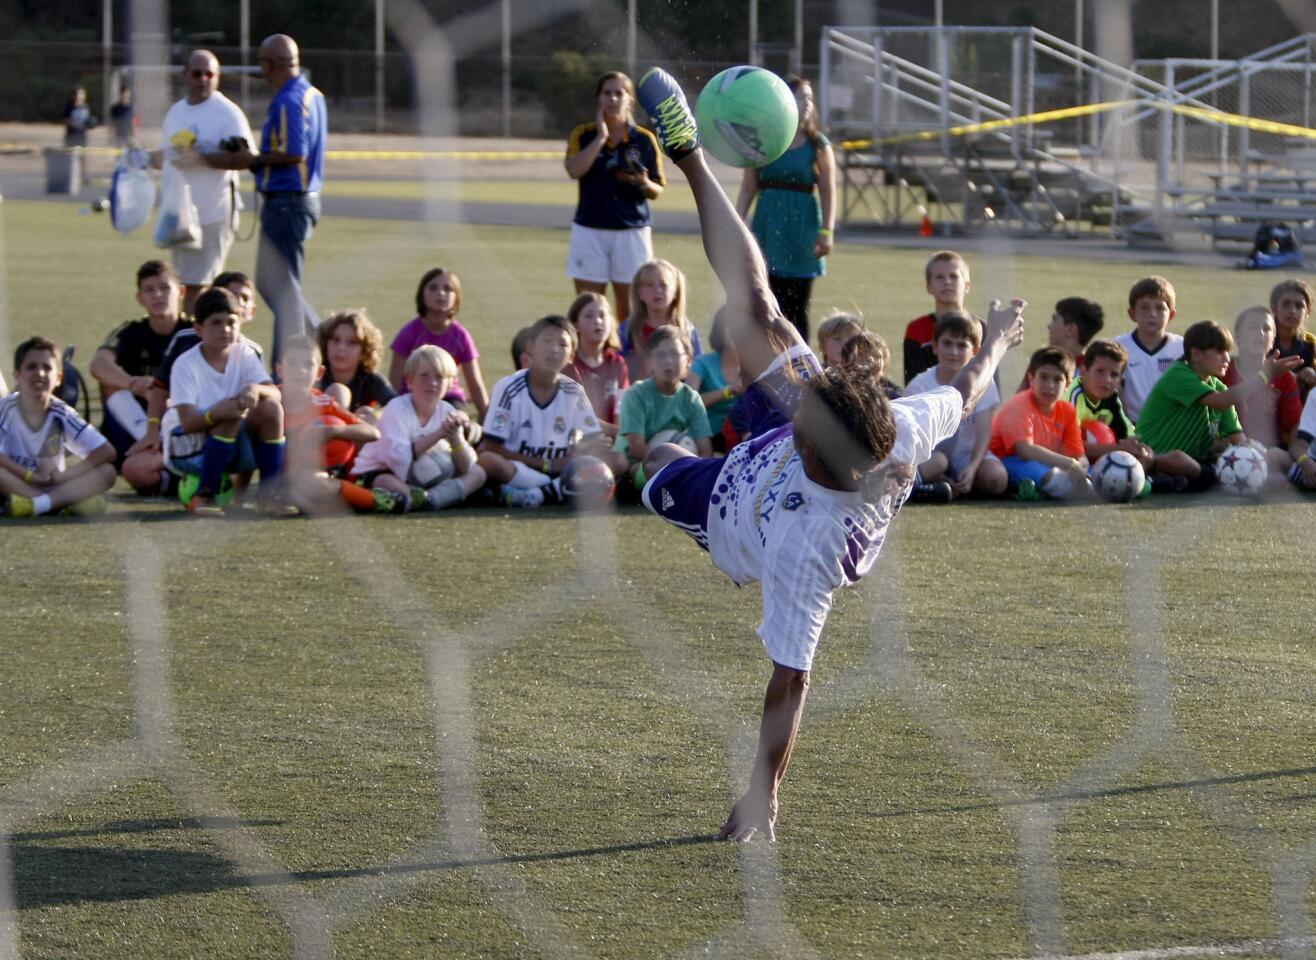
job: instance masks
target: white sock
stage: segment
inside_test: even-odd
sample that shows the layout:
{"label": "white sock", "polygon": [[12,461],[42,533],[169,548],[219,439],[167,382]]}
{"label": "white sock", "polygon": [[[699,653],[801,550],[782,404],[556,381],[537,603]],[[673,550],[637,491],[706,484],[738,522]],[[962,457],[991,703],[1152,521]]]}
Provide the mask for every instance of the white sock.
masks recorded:
{"label": "white sock", "polygon": [[42,515],[50,512],[53,506],[49,495],[43,494],[33,498],[34,515]]}
{"label": "white sock", "polygon": [[523,488],[538,488],[547,486],[553,478],[542,472],[534,470],[527,465],[519,461],[513,461],[515,475],[508,485]]}
{"label": "white sock", "polygon": [[1076,485],[1068,472],[1056,469],[1042,481],[1040,488],[1046,495],[1056,499],[1065,499],[1074,497],[1083,492]]}
{"label": "white sock", "polygon": [[439,510],[459,503],[465,498],[466,493],[461,480],[457,478],[451,478],[430,489],[427,494],[427,498],[430,509]]}
{"label": "white sock", "polygon": [[118,390],[106,401],[105,408],[108,414],[127,432],[137,441],[145,436],[147,425],[147,415],[130,390]]}

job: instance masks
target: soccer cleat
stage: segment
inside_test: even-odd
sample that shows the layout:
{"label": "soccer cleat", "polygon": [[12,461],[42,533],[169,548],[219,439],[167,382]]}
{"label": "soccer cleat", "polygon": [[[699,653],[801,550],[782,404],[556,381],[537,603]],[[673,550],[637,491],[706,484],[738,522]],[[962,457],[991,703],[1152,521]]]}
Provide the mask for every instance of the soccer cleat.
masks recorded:
{"label": "soccer cleat", "polygon": [[201,489],[188,501],[187,510],[195,516],[206,517],[222,517],[225,513],[224,508],[219,505],[209,491]]}
{"label": "soccer cleat", "polygon": [[36,516],[32,499],[18,494],[14,494],[9,497],[6,513],[10,518],[22,518]]}
{"label": "soccer cleat", "polygon": [[409,497],[405,512],[414,512],[427,509],[429,504],[427,491],[423,488],[418,486],[411,486],[409,489]]}
{"label": "soccer cleat", "polygon": [[544,505],[545,499],[543,491],[538,488],[521,488],[506,486],[503,491],[503,498],[505,505],[523,508],[536,508]]}
{"label": "soccer cleat", "polygon": [[654,122],[657,138],[667,156],[674,162],[678,162],[698,148],[699,142],[697,125],[693,114],[680,87],[672,76],[660,68],[653,67],[643,76],[637,86],[637,99]]}
{"label": "soccer cleat", "polygon": [[409,499],[380,488],[372,488],[371,493],[374,500],[374,512],[392,514],[404,513]]}
{"label": "soccer cleat", "polygon": [[64,507],[60,512],[60,516],[73,516],[92,517],[104,514],[107,509],[107,501],[103,495],[96,495],[85,500]]}
{"label": "soccer cleat", "polygon": [[1040,499],[1040,495],[1037,489],[1036,483],[1031,479],[1025,478],[1018,483],[1017,488],[1014,494],[1014,499],[1023,502],[1035,502]]}
{"label": "soccer cleat", "polygon": [[954,494],[950,484],[944,481],[937,481],[926,483],[918,483],[914,485],[910,498],[910,502],[917,503],[925,503],[946,504],[952,501]]}

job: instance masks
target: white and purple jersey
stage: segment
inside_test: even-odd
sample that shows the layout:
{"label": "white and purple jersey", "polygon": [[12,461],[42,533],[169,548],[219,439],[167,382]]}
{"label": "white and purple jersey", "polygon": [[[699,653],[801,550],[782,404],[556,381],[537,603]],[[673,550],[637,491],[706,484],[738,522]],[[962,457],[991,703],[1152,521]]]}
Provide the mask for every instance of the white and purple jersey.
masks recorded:
{"label": "white and purple jersey", "polygon": [[[909,486],[870,504],[859,492],[827,489],[809,479],[794,446],[793,426],[788,424],[736,446],[724,461],[687,459],[674,461],[657,474],[643,492],[646,505],[705,544],[715,565],[738,584],[761,583],[764,619],[757,630],[769,656],[778,664],[808,671],[836,589],[854,583],[870,569],[884,541],[887,527],[909,492]],[[912,467],[927,460],[938,443],[956,434],[964,402],[959,392],[948,386],[891,402],[897,435],[887,462]]]}

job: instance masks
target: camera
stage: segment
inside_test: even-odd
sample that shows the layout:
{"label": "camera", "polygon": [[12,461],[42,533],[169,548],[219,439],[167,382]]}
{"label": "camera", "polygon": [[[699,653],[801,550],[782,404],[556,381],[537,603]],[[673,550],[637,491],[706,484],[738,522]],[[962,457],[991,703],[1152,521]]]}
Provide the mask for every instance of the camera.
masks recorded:
{"label": "camera", "polygon": [[249,151],[249,146],[248,142],[245,138],[235,135],[219,141],[218,148],[226,152],[234,152]]}

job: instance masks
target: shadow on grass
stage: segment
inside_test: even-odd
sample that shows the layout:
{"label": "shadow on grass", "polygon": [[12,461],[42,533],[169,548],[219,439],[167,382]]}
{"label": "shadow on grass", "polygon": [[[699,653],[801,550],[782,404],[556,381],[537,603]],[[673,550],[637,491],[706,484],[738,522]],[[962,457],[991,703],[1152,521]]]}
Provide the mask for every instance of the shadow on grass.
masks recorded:
{"label": "shadow on grass", "polygon": [[[168,848],[122,849],[34,845],[31,840],[113,832],[130,833],[187,828],[263,825],[279,821],[214,822],[164,820],[129,822],[94,830],[15,835],[11,851],[17,906],[19,910],[84,903],[141,900],[184,894],[203,894],[246,887],[275,886],[285,883],[288,877],[281,874],[241,875],[229,861],[209,853]],[[375,867],[291,872],[292,880],[306,882],[379,876],[400,876],[472,869],[487,866],[550,862],[721,842],[712,833],[596,847],[479,858],[391,864]]]}
{"label": "shadow on grass", "polygon": [[[1090,800],[1095,799],[1238,784],[1270,780],[1316,776],[1316,766],[1300,768],[1265,771],[1221,777],[1126,786],[1094,791],[1079,791],[1055,794],[1044,794],[1024,800],[1000,802],[992,801],[968,804],[905,809],[871,814],[876,819],[942,813],[953,813]],[[1292,802],[1293,798],[1285,798],[1285,802]]]}

